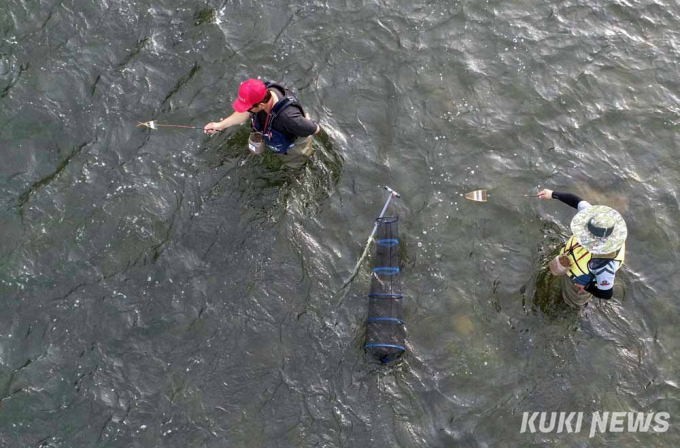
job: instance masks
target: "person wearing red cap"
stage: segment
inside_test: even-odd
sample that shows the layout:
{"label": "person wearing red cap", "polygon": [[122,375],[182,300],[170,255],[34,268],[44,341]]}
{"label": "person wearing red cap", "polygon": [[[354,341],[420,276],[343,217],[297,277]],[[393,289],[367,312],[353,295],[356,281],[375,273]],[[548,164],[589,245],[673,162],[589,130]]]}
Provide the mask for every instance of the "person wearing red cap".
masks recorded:
{"label": "person wearing red cap", "polygon": [[262,138],[269,149],[280,157],[286,167],[295,168],[301,167],[311,154],[312,150],[311,136],[320,132],[320,126],[310,119],[296,98],[283,86],[270,82],[265,82],[255,79],[248,79],[240,85],[238,97],[233,103],[234,113],[228,117],[218,122],[211,122],[204,126],[204,132],[211,134],[221,131],[231,126],[242,124],[250,119],[254,134],[261,134]]}

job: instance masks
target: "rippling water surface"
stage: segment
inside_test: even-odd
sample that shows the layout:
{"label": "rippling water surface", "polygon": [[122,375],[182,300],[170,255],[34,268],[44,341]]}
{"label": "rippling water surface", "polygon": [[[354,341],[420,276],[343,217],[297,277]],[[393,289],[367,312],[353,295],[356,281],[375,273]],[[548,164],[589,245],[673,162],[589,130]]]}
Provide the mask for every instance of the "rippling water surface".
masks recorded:
{"label": "rippling water surface", "polygon": [[[677,154],[680,117],[680,8],[675,1],[338,1],[334,2],[2,0],[0,18],[0,225],[0,447],[667,447],[680,445],[678,225],[680,170]],[[544,266],[568,235],[573,210],[561,203],[522,197],[543,188],[575,192],[593,203],[612,205],[624,215],[630,229],[626,265],[617,277],[616,300],[575,313],[565,308]],[[138,121],[202,125],[229,114],[239,83],[252,76],[290,85],[327,132],[315,141],[316,155],[301,173],[281,171],[273,158],[248,156],[246,128],[209,138],[194,130],[151,130],[134,127]],[[337,292],[353,268],[385,197],[384,184],[403,194],[390,211],[400,215],[409,353],[397,367],[378,366],[362,353],[370,265],[367,261],[344,299]],[[667,433],[608,433],[589,438],[589,416],[596,411],[669,412]],[[520,434],[523,411],[584,411],[587,420],[580,434]],[[460,195],[482,187],[492,194],[487,204],[467,202]]]}

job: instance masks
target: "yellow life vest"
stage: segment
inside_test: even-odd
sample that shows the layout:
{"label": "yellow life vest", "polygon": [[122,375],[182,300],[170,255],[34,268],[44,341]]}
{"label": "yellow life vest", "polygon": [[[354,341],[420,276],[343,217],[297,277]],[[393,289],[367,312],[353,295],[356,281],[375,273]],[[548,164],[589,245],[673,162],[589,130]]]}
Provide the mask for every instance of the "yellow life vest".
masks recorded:
{"label": "yellow life vest", "polygon": [[[570,271],[566,274],[576,283],[587,285],[594,277],[589,268],[588,265],[593,257],[592,254],[579,244],[573,235],[560,250],[560,254],[567,254],[571,262]],[[623,265],[625,258],[625,242],[614,259],[619,262],[619,267]]]}

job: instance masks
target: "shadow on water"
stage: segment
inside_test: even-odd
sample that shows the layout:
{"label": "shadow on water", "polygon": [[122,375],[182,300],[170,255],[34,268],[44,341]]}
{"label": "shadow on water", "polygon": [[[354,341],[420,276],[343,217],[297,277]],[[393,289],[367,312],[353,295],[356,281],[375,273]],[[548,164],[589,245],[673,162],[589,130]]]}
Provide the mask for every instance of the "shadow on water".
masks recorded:
{"label": "shadow on water", "polygon": [[[604,301],[594,299],[581,309],[575,309],[569,306],[564,300],[562,292],[563,286],[563,277],[553,275],[548,267],[548,262],[558,255],[562,246],[561,244],[556,246],[551,252],[541,254],[534,269],[535,273],[528,283],[524,285],[520,291],[523,295],[523,302],[526,310],[528,301],[531,314],[538,315],[540,311],[549,321],[564,319],[573,320],[582,317],[585,311],[601,306]],[[625,276],[619,275],[614,286],[614,298],[623,303],[626,297],[627,283]],[[533,284],[531,288],[526,287]]]}
{"label": "shadow on water", "polygon": [[564,238],[560,236],[557,229],[547,228],[543,231],[549,237],[548,247],[553,249],[539,248],[539,255],[536,261],[531,279],[521,288],[520,292],[523,296],[523,304],[526,310],[535,315],[542,313],[550,322],[562,319],[572,319],[579,316],[579,311],[570,307],[564,300],[562,294],[562,277],[553,276],[548,267],[548,262],[558,255]]}
{"label": "shadow on water", "polygon": [[316,214],[320,205],[331,196],[332,192],[340,180],[344,166],[344,160],[335,148],[327,134],[323,131],[312,140],[314,151],[308,162],[299,170],[291,170],[281,167],[279,159],[272,154],[267,154],[268,158],[274,158],[279,164],[278,169],[286,173],[290,179],[291,187],[286,191],[290,194],[285,199],[294,198],[307,215],[311,210],[312,214]]}
{"label": "shadow on water", "polygon": [[[537,271],[535,278],[535,285],[531,299],[531,309],[533,314],[537,314],[539,309],[549,320],[554,320],[574,315],[578,315],[578,311],[570,307],[564,301],[562,294],[562,278],[552,275],[546,264],[551,260],[550,256],[547,260],[543,260],[542,266]],[[559,251],[555,250],[553,256],[556,256]]]}
{"label": "shadow on water", "polygon": [[339,181],[345,162],[335,149],[325,132],[313,139],[314,153],[303,167],[298,169],[288,169],[276,155],[268,151],[259,156],[250,153],[247,148],[250,128],[244,127],[229,135],[225,140],[212,145],[203,152],[205,163],[212,168],[229,167],[228,173],[233,174],[237,168],[239,181],[237,187],[242,194],[249,193],[250,197],[259,196],[263,192],[272,188],[278,189],[281,193],[280,199],[284,200],[291,196],[306,198],[306,204],[317,203],[329,197],[331,191]]}
{"label": "shadow on water", "polygon": [[246,147],[250,131],[249,127],[243,127],[223,137],[218,137],[212,141],[200,152],[200,156],[207,167],[217,170],[221,173],[217,178],[210,181],[210,186],[204,191],[204,199],[210,201],[227,194],[235,197],[241,205],[257,210],[260,218],[277,220],[284,214],[292,199],[309,214],[310,209],[314,214],[318,207],[329,197],[341,177],[344,161],[334,148],[328,136],[323,132],[313,139],[314,153],[303,167],[298,169],[287,169],[276,155],[268,151],[260,155],[251,154]]}

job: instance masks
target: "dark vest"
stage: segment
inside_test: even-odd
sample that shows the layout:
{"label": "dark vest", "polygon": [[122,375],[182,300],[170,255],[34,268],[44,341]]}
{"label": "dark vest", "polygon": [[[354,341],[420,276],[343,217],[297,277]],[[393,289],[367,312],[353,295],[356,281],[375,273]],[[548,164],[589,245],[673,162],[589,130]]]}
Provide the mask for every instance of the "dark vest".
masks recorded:
{"label": "dark vest", "polygon": [[297,137],[290,139],[282,133],[272,128],[273,124],[282,111],[291,106],[298,108],[304,117],[305,113],[296,97],[292,95],[281,85],[269,81],[264,84],[268,89],[273,87],[285,92],[284,96],[275,104],[264,123],[261,123],[256,114],[251,113],[252,125],[254,130],[264,134],[264,140],[272,152],[286,154],[290,148],[294,146]]}

